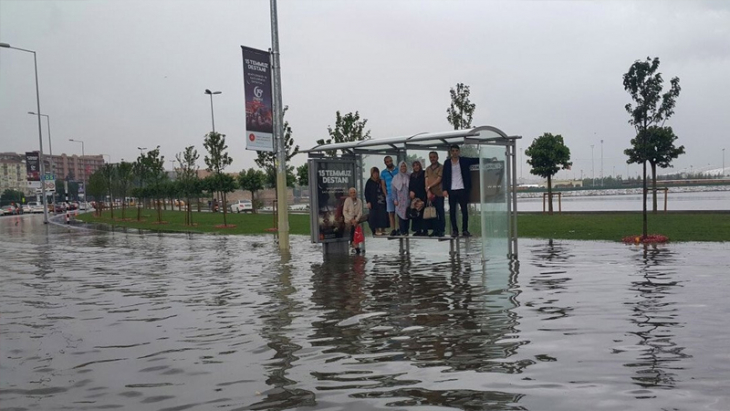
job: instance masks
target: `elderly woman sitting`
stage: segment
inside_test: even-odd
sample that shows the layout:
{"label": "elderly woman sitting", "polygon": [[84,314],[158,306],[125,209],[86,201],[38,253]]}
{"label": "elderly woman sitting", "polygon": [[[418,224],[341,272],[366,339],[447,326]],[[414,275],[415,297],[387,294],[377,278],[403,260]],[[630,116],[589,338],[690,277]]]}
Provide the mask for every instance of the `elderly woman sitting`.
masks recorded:
{"label": "elderly woman sitting", "polygon": [[350,226],[350,239],[351,247],[355,248],[356,254],[360,254],[360,249],[358,245],[353,242],[356,229],[360,223],[362,216],[362,209],[363,209],[361,201],[357,197],[357,190],[353,187],[351,187],[348,192],[348,196],[345,200],[343,207],[343,214],[346,226]]}

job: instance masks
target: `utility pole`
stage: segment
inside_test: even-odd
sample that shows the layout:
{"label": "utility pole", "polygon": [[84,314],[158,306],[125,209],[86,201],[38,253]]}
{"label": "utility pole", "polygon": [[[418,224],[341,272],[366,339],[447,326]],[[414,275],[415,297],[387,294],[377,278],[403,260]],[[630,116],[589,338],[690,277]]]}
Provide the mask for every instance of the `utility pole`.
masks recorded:
{"label": "utility pole", "polygon": [[603,139],[600,140],[601,146],[601,156],[600,169],[601,187],[604,187],[604,183],[603,164]]}
{"label": "utility pole", "polygon": [[277,4],[276,0],[270,0],[271,25],[272,39],[272,65],[274,112],[274,139],[277,143],[276,175],[277,187],[278,209],[278,235],[279,249],[282,251],[289,251],[289,230],[286,177],[286,149],[284,140],[283,125],[281,83],[277,12]]}
{"label": "utility pole", "polygon": [[593,156],[594,150],[594,146],[592,143],[591,148],[591,154],[592,172],[592,178],[591,176],[592,182],[592,187],[595,187],[595,175],[594,158],[594,154]]}

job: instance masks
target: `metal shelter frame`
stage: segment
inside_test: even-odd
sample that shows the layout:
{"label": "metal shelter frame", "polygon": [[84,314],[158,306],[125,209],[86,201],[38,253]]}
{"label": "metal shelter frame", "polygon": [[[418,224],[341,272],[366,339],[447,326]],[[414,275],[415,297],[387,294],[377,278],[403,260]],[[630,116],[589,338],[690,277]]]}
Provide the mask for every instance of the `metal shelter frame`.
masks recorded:
{"label": "metal shelter frame", "polygon": [[364,187],[362,161],[362,155],[395,155],[399,160],[405,160],[408,150],[444,150],[448,152],[448,147],[454,144],[461,145],[465,144],[480,145],[505,146],[505,156],[507,164],[505,168],[506,184],[509,190],[507,205],[509,220],[509,235],[508,258],[517,258],[517,222],[516,141],[522,136],[510,136],[494,126],[480,126],[475,128],[440,132],[424,132],[406,136],[390,137],[350,142],[327,144],[321,144],[300,152],[307,153],[309,158],[336,157],[342,159],[350,158],[356,162],[356,169],[360,177],[356,180],[358,192],[362,193]]}

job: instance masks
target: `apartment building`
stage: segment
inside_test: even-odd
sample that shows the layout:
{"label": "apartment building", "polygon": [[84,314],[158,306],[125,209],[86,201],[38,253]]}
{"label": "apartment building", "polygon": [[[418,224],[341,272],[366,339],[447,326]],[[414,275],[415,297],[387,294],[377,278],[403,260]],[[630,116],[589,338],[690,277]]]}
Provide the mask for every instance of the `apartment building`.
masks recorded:
{"label": "apartment building", "polygon": [[0,153],[0,192],[10,189],[26,192],[28,184],[27,184],[25,160],[24,154],[13,153],[9,153]]}

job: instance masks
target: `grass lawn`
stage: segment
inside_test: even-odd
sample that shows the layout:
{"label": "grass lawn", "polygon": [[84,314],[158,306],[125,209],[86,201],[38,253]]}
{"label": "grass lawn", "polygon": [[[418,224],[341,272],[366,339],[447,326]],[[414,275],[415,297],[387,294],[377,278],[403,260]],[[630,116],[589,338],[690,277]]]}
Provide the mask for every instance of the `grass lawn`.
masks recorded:
{"label": "grass lawn", "polygon": [[[274,227],[274,215],[266,214],[227,213],[227,225],[235,225],[235,227],[223,228],[215,227],[223,224],[223,213],[193,212],[193,221],[195,226],[184,226],[184,212],[176,211],[162,211],[162,220],[167,223],[157,224],[157,215],[154,209],[143,209],[141,213],[141,221],[136,220],[136,209],[128,210],[126,220],[121,220],[121,210],[116,209],[115,214],[115,220],[111,219],[109,211],[105,211],[101,217],[96,217],[93,212],[79,215],[78,219],[87,222],[94,222],[110,224],[117,226],[150,230],[209,233],[234,234],[265,234],[269,228]],[[309,234],[310,230],[309,223],[309,214],[289,214],[290,234]]]}
{"label": "grass lawn", "polygon": [[[518,232],[520,238],[541,238],[621,241],[624,236],[641,235],[642,219],[641,213],[627,212],[625,213],[558,213],[551,215],[534,213],[518,215]],[[184,212],[174,211],[162,211],[162,217],[166,224],[156,224],[156,213],[150,209],[143,209],[141,222],[136,221],[136,209],[126,213],[129,218],[125,221],[120,220],[121,210],[115,210],[115,220],[111,219],[108,210],[99,218],[92,213],[81,214],[78,218],[83,221],[104,223],[119,226],[152,230],[210,233],[237,234],[262,234],[274,226],[272,214],[228,214],[228,224],[236,226],[232,228],[218,228],[223,222],[223,213],[193,213],[193,219],[197,226],[184,226]],[[670,241],[730,241],[730,213],[688,213],[648,214],[649,234],[661,234],[669,237]],[[310,231],[308,214],[289,214],[290,234],[309,235]],[[477,229],[471,232],[478,235],[478,216],[470,218],[470,226]]]}

